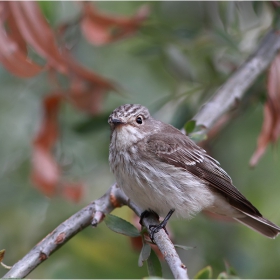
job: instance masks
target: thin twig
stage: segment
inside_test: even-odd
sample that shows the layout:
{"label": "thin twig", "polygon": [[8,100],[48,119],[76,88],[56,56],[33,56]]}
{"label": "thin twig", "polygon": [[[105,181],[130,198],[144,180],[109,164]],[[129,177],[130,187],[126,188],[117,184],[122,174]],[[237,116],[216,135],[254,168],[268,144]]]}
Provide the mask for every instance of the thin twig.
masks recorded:
{"label": "thin twig", "polygon": [[[182,262],[180,258],[177,253],[173,244],[166,233],[165,230],[162,229],[154,235],[154,240],[159,249],[164,257],[164,258],[171,270],[176,280],[177,279],[188,279],[187,268]],[[150,224],[151,225],[157,225],[159,222],[156,216],[154,215],[150,215],[142,220],[146,228],[149,229]],[[141,214],[141,210],[133,203],[129,200],[128,201],[128,205],[139,217]]]}
{"label": "thin twig", "polygon": [[48,235],[40,242],[28,253],[19,261],[13,265],[10,271],[3,276],[3,278],[24,278],[40,264],[48,258],[54,252],[60,247],[65,244],[68,240],[74,236],[80,231],[89,226],[93,218],[94,213],[101,211],[105,214],[111,212],[115,208],[112,204],[110,200],[110,196],[113,186],[100,198],[83,208],[61,224],[53,231]]}
{"label": "thin twig", "polygon": [[[109,213],[118,206],[127,205],[137,214],[140,215],[141,211],[136,205],[132,203],[124,193],[114,184],[102,197],[94,201],[72,216],[61,224],[40,242],[28,253],[19,261],[13,265],[9,272],[4,275],[3,278],[24,278],[53,253],[79,232],[91,224],[95,227],[103,220],[104,215]],[[160,230],[155,236],[155,241],[165,258],[173,273],[175,278],[182,278],[187,279],[187,271],[185,267],[182,263],[170,240],[164,230]],[[159,222],[153,215],[142,220],[147,228],[152,224],[158,224]]]}
{"label": "thin twig", "polygon": [[6,269],[10,270],[12,266],[9,266],[5,264],[2,262],[0,262],[0,265]]}

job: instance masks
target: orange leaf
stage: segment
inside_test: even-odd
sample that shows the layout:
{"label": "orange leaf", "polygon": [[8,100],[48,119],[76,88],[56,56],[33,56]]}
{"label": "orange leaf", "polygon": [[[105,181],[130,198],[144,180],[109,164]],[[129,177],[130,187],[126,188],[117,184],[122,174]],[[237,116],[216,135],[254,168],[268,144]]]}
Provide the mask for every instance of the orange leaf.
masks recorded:
{"label": "orange leaf", "polygon": [[256,165],[264,153],[268,144],[271,140],[271,133],[273,125],[273,116],[271,112],[270,108],[267,102],[264,106],[264,119],[260,135],[259,136],[257,142],[257,148],[252,156],[250,160],[250,166],[253,167]]}
{"label": "orange leaf", "polygon": [[261,132],[258,138],[256,150],[251,158],[250,163],[251,166],[255,166],[264,153],[268,144],[271,142],[274,143],[278,140],[280,133],[280,54],[274,59],[271,65],[268,74],[268,78],[267,89],[268,93],[266,105],[265,103],[264,108],[264,119],[262,127]]}
{"label": "orange leaf", "polygon": [[59,182],[60,175],[61,171],[52,154],[52,149],[55,144],[57,140],[58,134],[58,127],[57,120],[58,112],[61,102],[64,97],[62,94],[54,93],[45,98],[43,105],[43,118],[41,126],[37,134],[34,139],[33,144],[33,151],[32,168],[31,179],[34,185],[35,185],[44,193],[49,196],[54,195]]}
{"label": "orange leaf", "polygon": [[81,25],[82,31],[84,34],[84,35],[89,42],[94,45],[102,45],[110,42],[111,40],[111,35],[107,30],[107,28],[105,28],[99,24],[94,22],[90,17],[86,17],[82,20]]}
{"label": "orange leaf", "polygon": [[87,82],[103,87],[103,88],[108,90],[110,89],[118,91],[117,90],[117,85],[116,85],[111,81],[91,71],[83,66],[77,62],[66,52],[64,52],[63,57],[65,63],[69,69],[69,75],[72,77],[77,78],[77,77]]}
{"label": "orange leaf", "polygon": [[68,199],[73,201],[74,202],[79,202],[83,196],[84,192],[84,185],[81,183],[72,184],[68,183],[64,183],[63,186],[62,193],[64,197]]}
{"label": "orange leaf", "polygon": [[46,97],[43,102],[43,116],[40,128],[37,134],[34,138],[33,145],[32,169],[31,176],[32,183],[47,196],[51,196],[60,193],[67,198],[75,202],[79,201],[83,194],[84,186],[80,183],[68,183],[63,181],[61,168],[53,156],[52,151],[57,141],[59,135],[58,120],[58,115],[61,103],[61,102],[66,100],[64,92],[54,92]]}
{"label": "orange leaf", "polygon": [[25,41],[29,43],[38,53],[48,60],[48,62],[60,72],[63,73],[67,73],[67,69],[62,61],[60,53],[56,45],[55,38],[54,34],[46,20],[43,16],[36,2],[28,1],[13,2],[9,2],[9,3],[12,14],[16,21],[17,26]]}
{"label": "orange leaf", "polygon": [[75,106],[79,109],[88,113],[93,114],[99,113],[101,110],[101,104],[106,92],[111,89],[112,90],[118,91],[118,86],[111,81],[89,70],[78,63],[71,57],[66,53],[64,53],[63,57],[67,66],[69,70],[69,75],[71,75],[71,86],[70,90],[68,94],[68,100]]}
{"label": "orange leaf", "polygon": [[149,9],[147,5],[143,5],[137,12],[135,16],[131,17],[121,17],[111,16],[104,14],[100,12],[96,9],[91,4],[84,2],[84,15],[81,21],[81,28],[84,35],[89,42],[95,45],[101,45],[112,42],[125,37],[134,33],[135,33],[140,26],[142,22],[146,19],[149,14]]}
{"label": "orange leaf", "polygon": [[10,10],[10,6],[7,5],[8,12],[9,12],[7,20],[8,35],[9,34],[11,39],[16,43],[23,54],[27,56],[27,48],[26,43],[17,25],[16,20]]}
{"label": "orange leaf", "polygon": [[51,196],[55,195],[59,180],[60,176],[60,169],[54,159],[49,150],[37,144],[36,143],[33,147],[32,169],[31,176],[31,180],[34,185],[47,196]]}
{"label": "orange leaf", "polygon": [[82,79],[72,79],[71,89],[68,95],[68,100],[77,108],[92,115],[94,115],[100,112],[103,99],[106,91],[106,87],[94,84],[85,83]]}
{"label": "orange leaf", "polygon": [[101,112],[101,107],[104,95],[104,88],[96,86],[84,91],[72,91],[71,90],[69,99],[72,104],[79,109],[92,115],[94,115]]}
{"label": "orange leaf", "polygon": [[19,45],[18,42],[8,35],[4,27],[4,22],[0,22],[0,60],[6,69],[12,73],[20,77],[24,77],[25,78],[34,76],[38,74],[43,68],[30,60],[26,56],[26,52],[22,50],[22,46]]}
{"label": "orange leaf", "polygon": [[56,141],[58,136],[58,129],[57,118],[60,105],[63,99],[65,98],[63,94],[54,92],[45,98],[43,102],[43,118],[41,126],[37,135],[34,140],[34,143],[44,148],[45,149],[49,150],[52,148]]}

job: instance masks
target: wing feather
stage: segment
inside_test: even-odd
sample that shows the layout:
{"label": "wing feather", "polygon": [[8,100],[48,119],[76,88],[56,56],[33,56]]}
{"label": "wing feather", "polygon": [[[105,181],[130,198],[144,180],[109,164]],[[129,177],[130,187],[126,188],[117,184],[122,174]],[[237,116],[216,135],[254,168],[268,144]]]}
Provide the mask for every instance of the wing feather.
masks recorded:
{"label": "wing feather", "polygon": [[232,183],[230,176],[221,168],[219,162],[214,159],[207,154],[206,151],[199,147],[185,135],[175,128],[169,126],[169,130],[173,129],[172,133],[162,133],[162,132],[151,135],[146,141],[146,145],[145,146],[148,152],[154,155],[158,160],[184,169],[201,179],[205,180],[205,183],[215,191],[223,195],[231,205],[240,210],[255,215],[262,216],[258,210],[248,201]]}

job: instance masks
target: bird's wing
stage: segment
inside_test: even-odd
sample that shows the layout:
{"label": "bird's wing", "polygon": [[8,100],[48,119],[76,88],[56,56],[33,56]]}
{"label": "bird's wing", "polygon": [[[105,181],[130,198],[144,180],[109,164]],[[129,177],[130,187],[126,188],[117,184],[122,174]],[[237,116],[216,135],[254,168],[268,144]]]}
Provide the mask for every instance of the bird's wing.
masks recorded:
{"label": "bird's wing", "polygon": [[146,139],[146,147],[148,154],[151,154],[160,161],[186,170],[204,181],[212,190],[217,192],[224,196],[231,205],[240,210],[255,215],[262,216],[259,212],[239,191],[232,183],[232,181],[228,174],[220,167],[219,162],[209,156],[206,152],[178,130],[170,126],[168,133],[157,133],[152,135]]}

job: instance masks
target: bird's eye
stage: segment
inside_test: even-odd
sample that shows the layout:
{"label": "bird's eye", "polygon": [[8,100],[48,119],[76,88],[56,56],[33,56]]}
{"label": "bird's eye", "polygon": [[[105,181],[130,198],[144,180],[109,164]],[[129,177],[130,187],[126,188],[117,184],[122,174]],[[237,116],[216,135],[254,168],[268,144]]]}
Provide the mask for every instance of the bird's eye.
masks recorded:
{"label": "bird's eye", "polygon": [[136,118],[136,122],[139,124],[142,124],[143,120],[142,122],[142,118],[143,117],[139,116]]}

